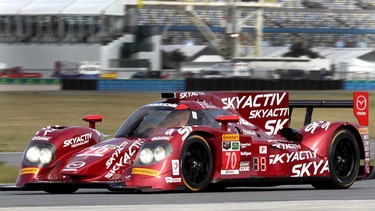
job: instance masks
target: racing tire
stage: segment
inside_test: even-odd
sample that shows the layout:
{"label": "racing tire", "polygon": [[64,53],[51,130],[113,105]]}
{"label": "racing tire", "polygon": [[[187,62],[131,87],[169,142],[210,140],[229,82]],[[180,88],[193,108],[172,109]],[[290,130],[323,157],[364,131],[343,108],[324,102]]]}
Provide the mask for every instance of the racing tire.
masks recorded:
{"label": "racing tire", "polygon": [[193,192],[199,192],[204,190],[210,182],[212,174],[213,168],[213,164],[211,150],[209,145],[206,140],[202,137],[198,135],[194,135],[187,138],[182,148],[180,160],[181,162],[181,168],[183,181],[188,191]]}
{"label": "racing tire", "polygon": [[356,179],[358,175],[360,163],[360,154],[359,147],[354,134],[347,129],[341,128],[336,131],[331,141],[328,159],[329,164],[329,168],[331,176],[331,180],[326,182],[316,182],[311,185],[317,189],[347,189],[353,184]]}
{"label": "racing tire", "polygon": [[61,186],[57,187],[54,186],[50,187],[44,187],[43,190],[48,193],[53,194],[68,194],[76,192],[79,188],[75,187],[65,187]]}

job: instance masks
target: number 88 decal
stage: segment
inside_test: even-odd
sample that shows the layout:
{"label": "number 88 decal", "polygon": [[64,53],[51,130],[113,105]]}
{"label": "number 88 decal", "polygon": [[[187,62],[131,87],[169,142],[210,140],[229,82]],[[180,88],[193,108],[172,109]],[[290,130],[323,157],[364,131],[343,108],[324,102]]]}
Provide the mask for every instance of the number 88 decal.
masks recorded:
{"label": "number 88 decal", "polygon": [[254,171],[266,171],[266,157],[254,157],[253,160],[253,167]]}

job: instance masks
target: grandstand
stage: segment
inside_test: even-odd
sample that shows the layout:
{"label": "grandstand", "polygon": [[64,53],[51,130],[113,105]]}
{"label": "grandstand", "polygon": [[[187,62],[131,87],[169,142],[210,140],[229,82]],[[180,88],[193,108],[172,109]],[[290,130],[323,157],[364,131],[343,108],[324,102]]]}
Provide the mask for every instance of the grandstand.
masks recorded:
{"label": "grandstand", "polygon": [[[99,60],[104,68],[144,68],[154,70],[160,69],[158,46],[162,44],[167,45],[185,44],[194,45],[212,45],[213,40],[218,39],[217,45],[228,42],[228,34],[238,33],[239,46],[249,46],[254,49],[259,40],[264,47],[271,46],[287,47],[297,41],[307,42],[316,47],[365,48],[375,48],[375,0],[284,0],[232,1],[238,5],[249,5],[238,7],[237,12],[227,11],[234,5],[222,0],[193,0],[171,1],[167,4],[146,0],[137,6],[137,1],[115,0],[0,0],[0,62],[4,62],[11,66],[23,66],[29,69],[52,69],[54,61],[68,61]],[[233,24],[233,17],[239,26],[228,32],[228,25]],[[213,32],[206,34],[202,33],[199,26],[205,26]],[[254,50],[246,51],[246,55],[255,55]],[[259,21],[263,22],[259,33]],[[267,6],[257,6],[258,2]],[[189,4],[195,7],[183,6]],[[18,59],[13,56],[17,55]]]}
{"label": "grandstand", "polygon": [[[374,1],[354,0],[329,1],[315,0],[278,0],[281,4],[281,8],[264,8],[263,16],[263,42],[272,46],[278,46],[287,45],[297,39],[300,41],[312,42],[314,46],[336,47],[338,40],[345,45],[342,47],[358,47],[364,44],[368,47],[375,47],[375,12]],[[144,8],[140,12],[139,24],[160,26],[166,23],[171,24],[170,31],[174,31],[174,39],[165,39],[170,44],[182,44],[188,41],[198,45],[207,43],[207,41],[196,35],[193,25],[189,18],[183,11],[161,8]],[[224,33],[226,21],[225,16],[225,11],[212,8],[195,9],[196,15],[202,18],[212,29],[216,33]],[[253,27],[256,23],[256,16],[246,17],[253,10],[251,8],[241,12],[238,21],[246,19],[246,23],[251,27],[241,29],[244,36],[251,38],[243,40],[249,44],[254,44],[254,29]]]}
{"label": "grandstand", "polygon": [[157,37],[153,36],[149,27],[137,27],[135,17],[135,2],[131,3],[123,0],[0,0],[0,60],[10,66],[22,66],[28,69],[53,69],[55,61],[100,61],[104,68],[124,68],[137,70],[160,69],[160,58],[157,47],[160,43]]}

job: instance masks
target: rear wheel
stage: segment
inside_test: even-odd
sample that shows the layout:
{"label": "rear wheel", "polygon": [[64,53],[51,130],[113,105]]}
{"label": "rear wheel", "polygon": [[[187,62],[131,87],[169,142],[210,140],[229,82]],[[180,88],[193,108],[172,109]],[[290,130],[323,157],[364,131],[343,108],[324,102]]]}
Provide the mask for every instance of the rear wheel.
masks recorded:
{"label": "rear wheel", "polygon": [[360,153],[359,149],[358,144],[353,133],[346,129],[340,128],[342,129],[337,130],[331,142],[328,159],[329,161],[329,168],[331,176],[331,180],[326,182],[319,182],[311,184],[317,189],[346,189],[350,187],[355,181],[359,171],[360,161]]}
{"label": "rear wheel", "polygon": [[206,188],[209,183],[211,179],[213,162],[212,163],[211,150],[206,140],[202,137],[198,135],[194,135],[188,138],[187,138],[183,146],[181,154],[181,165],[183,181],[186,187],[190,191],[195,192],[202,191]]}

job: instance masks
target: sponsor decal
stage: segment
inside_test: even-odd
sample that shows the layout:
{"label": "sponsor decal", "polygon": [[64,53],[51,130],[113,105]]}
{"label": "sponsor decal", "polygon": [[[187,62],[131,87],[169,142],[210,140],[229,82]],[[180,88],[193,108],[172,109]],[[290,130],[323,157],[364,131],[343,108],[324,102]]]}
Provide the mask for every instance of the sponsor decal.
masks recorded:
{"label": "sponsor decal", "polygon": [[226,142],[222,142],[222,151],[239,151],[240,149],[240,142],[238,141],[224,141]]}
{"label": "sponsor decal", "polygon": [[132,174],[136,174],[150,176],[159,176],[160,172],[156,170],[143,168],[133,168],[132,170]]}
{"label": "sponsor decal", "polygon": [[309,162],[307,163],[297,164],[292,167],[292,171],[293,175],[290,177],[297,177],[310,176],[321,175],[326,172],[329,172],[329,168],[328,161],[326,161],[320,160],[319,162],[315,161]]}
{"label": "sponsor decal", "polygon": [[205,95],[205,93],[203,92],[182,92],[181,94],[180,92],[179,98],[182,99],[186,98],[199,96],[201,95]]}
{"label": "sponsor decal", "polygon": [[313,122],[306,126],[305,128],[305,132],[311,132],[309,133],[314,134],[316,129],[318,128],[325,129],[323,130],[327,131],[331,124],[330,122],[318,121],[320,122]]}
{"label": "sponsor decal", "polygon": [[239,171],[250,171],[250,161],[241,161],[240,163],[240,167]]}
{"label": "sponsor decal", "polygon": [[231,142],[222,142],[222,149],[225,150],[231,149]]}
{"label": "sponsor decal", "polygon": [[193,130],[191,126],[186,126],[179,128],[177,131],[178,133],[182,135],[182,141],[184,141]]}
{"label": "sponsor decal", "polygon": [[254,136],[258,134],[255,132],[255,131],[243,129],[242,131],[244,135],[249,135]]}
{"label": "sponsor decal", "polygon": [[251,154],[251,152],[243,152],[243,151],[239,154],[242,156],[250,156]]}
{"label": "sponsor decal", "polygon": [[104,136],[103,135],[101,132],[95,129],[92,130],[100,137]]}
{"label": "sponsor decal", "polygon": [[192,114],[193,119],[198,119],[197,114],[197,112],[193,111],[191,112]]}
{"label": "sponsor decal", "polygon": [[[252,119],[252,120],[256,119],[257,125],[264,128],[267,135],[275,135],[284,127],[288,124],[289,118],[289,108],[287,104],[288,100],[288,92],[280,92],[278,93],[269,93],[247,94],[239,93],[238,96],[225,97],[221,98],[221,101],[224,109],[235,109],[239,111],[247,120]],[[240,119],[240,124],[246,125],[251,124]]]}
{"label": "sponsor decal", "polygon": [[241,149],[244,149],[251,146],[251,143],[241,143],[240,145]]}
{"label": "sponsor decal", "polygon": [[178,106],[176,104],[168,103],[151,103],[153,104],[149,104],[142,106],[145,107],[160,107],[158,106],[165,107],[170,107],[174,108]]}
{"label": "sponsor decal", "polygon": [[222,157],[221,174],[225,175],[234,174],[239,174],[240,150],[240,146],[239,135],[237,134],[223,134],[222,137],[223,140],[222,145]]}
{"label": "sponsor decal", "polygon": [[205,102],[199,101],[197,102],[203,109],[206,108],[217,108],[215,106],[207,103]]}
{"label": "sponsor decal", "polygon": [[43,136],[45,136],[49,133],[53,132],[54,131],[58,129],[53,128],[50,126],[46,127],[48,128],[42,128],[45,129]]}
{"label": "sponsor decal", "polygon": [[154,136],[156,137],[152,137],[151,140],[152,141],[169,141],[173,138],[170,136]]}
{"label": "sponsor decal", "polygon": [[20,175],[29,174],[37,174],[39,170],[39,168],[34,168],[30,167],[28,168],[22,168],[19,173]]}
{"label": "sponsor decal", "polygon": [[175,178],[169,177],[165,177],[165,180],[167,184],[174,183],[181,183],[182,179],[183,178]]}
{"label": "sponsor decal", "polygon": [[144,142],[140,140],[136,140],[133,144],[129,146],[128,151],[129,152],[125,152],[121,158],[113,165],[112,165],[114,160],[116,160],[116,155],[115,155],[109,159],[107,160],[106,165],[107,169],[108,169],[112,166],[111,170],[105,175],[105,178],[109,178],[113,177],[121,167],[128,165],[129,165],[135,161],[130,159],[132,158],[132,157],[137,151],[143,143]]}
{"label": "sponsor decal", "polygon": [[294,152],[279,154],[270,155],[269,158],[270,158],[269,161],[270,164],[285,163],[289,163],[291,162],[304,160],[313,159],[317,157],[317,151],[318,149],[313,150],[315,151],[302,151]]}
{"label": "sponsor decal", "polygon": [[240,148],[240,143],[237,141],[233,141],[235,142],[231,142],[231,148],[234,150],[239,150]]}
{"label": "sponsor decal", "polygon": [[223,98],[221,100],[224,105],[223,109],[238,109],[248,107],[253,108],[266,107],[280,105],[287,93],[285,92],[283,93],[272,93],[260,94],[253,96],[253,95],[238,97],[239,96]]}
{"label": "sponsor decal", "polygon": [[365,169],[366,173],[370,173],[370,167],[369,163],[366,163],[365,165]]}
{"label": "sponsor decal", "polygon": [[275,119],[273,120],[268,120],[265,124],[265,126],[264,126],[267,131],[266,132],[267,135],[276,135],[280,129],[284,128],[284,125],[290,120],[288,119]]}
{"label": "sponsor decal", "polygon": [[282,143],[277,143],[270,145],[275,148],[284,150],[291,149],[301,149],[301,148],[300,144],[283,143]]}
{"label": "sponsor decal", "polygon": [[368,141],[364,141],[364,143],[365,147],[369,147],[370,146],[370,142]]}
{"label": "sponsor decal", "polygon": [[246,120],[240,117],[239,124],[242,125],[251,126],[255,126]]}
{"label": "sponsor decal", "polygon": [[359,133],[363,135],[366,134],[370,133],[369,132],[367,127],[365,128],[359,128]]}
{"label": "sponsor decal", "polygon": [[172,135],[175,130],[176,129],[168,129],[165,133],[165,135],[170,136]]}
{"label": "sponsor decal", "polygon": [[125,141],[122,143],[118,146],[117,145],[115,150],[110,157],[106,162],[106,169],[110,168],[111,164],[112,166],[113,161],[115,161],[120,155],[120,154],[128,144],[128,143],[129,142]]}
{"label": "sponsor decal", "polygon": [[80,168],[81,168],[86,165],[86,163],[82,161],[77,161],[70,163],[68,165],[67,164],[63,170],[64,171],[76,171]]}
{"label": "sponsor decal", "polygon": [[278,117],[282,117],[288,115],[289,115],[289,108],[273,108],[275,109],[270,109],[254,110],[250,111],[250,114],[249,119],[262,118]]}
{"label": "sponsor decal", "polygon": [[259,146],[259,154],[267,154],[267,146]]}
{"label": "sponsor decal", "polygon": [[238,141],[239,139],[239,134],[222,134],[222,141]]}
{"label": "sponsor decal", "polygon": [[239,174],[239,170],[221,170],[221,174],[224,175],[230,175]]}
{"label": "sponsor decal", "polygon": [[85,144],[89,142],[92,137],[92,132],[77,136],[70,139],[65,140],[64,143],[63,147],[71,146],[69,147],[74,148]]}
{"label": "sponsor decal", "polygon": [[35,141],[48,141],[53,137],[45,136],[35,136],[30,140]]}
{"label": "sponsor decal", "polygon": [[172,162],[172,175],[176,176],[174,175],[179,175],[179,160],[174,160],[170,161]]}

